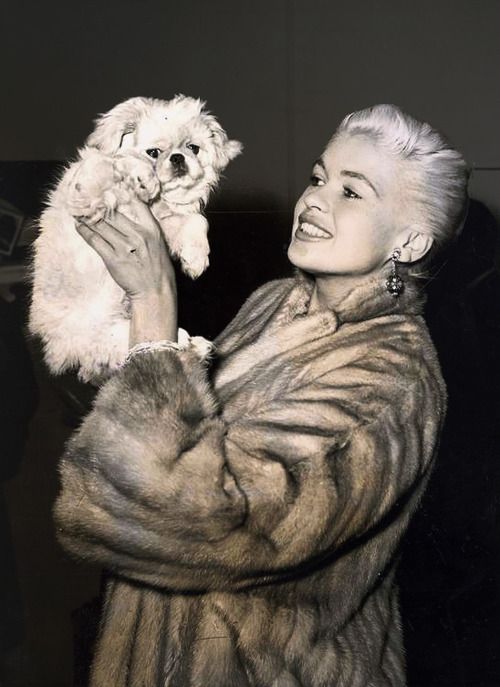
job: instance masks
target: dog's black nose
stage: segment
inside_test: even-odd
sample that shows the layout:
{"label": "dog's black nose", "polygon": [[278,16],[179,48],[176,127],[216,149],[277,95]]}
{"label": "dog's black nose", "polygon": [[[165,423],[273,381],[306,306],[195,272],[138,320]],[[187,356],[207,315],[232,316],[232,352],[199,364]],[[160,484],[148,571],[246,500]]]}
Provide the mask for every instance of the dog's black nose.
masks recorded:
{"label": "dog's black nose", "polygon": [[177,153],[178,154],[173,154],[170,156],[170,160],[174,167],[178,167],[184,164],[185,159],[183,154]]}

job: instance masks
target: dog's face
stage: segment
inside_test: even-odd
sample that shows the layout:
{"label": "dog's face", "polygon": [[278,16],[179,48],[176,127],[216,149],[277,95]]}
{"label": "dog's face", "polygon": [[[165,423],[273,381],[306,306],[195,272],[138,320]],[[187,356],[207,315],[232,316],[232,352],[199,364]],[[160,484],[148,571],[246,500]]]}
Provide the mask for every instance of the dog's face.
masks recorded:
{"label": "dog's face", "polygon": [[120,104],[99,119],[95,130],[87,140],[87,145],[96,147],[108,154],[134,154],[149,160],[154,167],[161,185],[161,197],[167,201],[190,202],[199,198],[206,199],[209,191],[217,182],[221,172],[231,160],[241,152],[242,146],[238,141],[229,140],[225,132],[214,117],[204,110],[204,103],[197,99],[181,96],[177,96],[169,101],[145,98],[133,98]]}

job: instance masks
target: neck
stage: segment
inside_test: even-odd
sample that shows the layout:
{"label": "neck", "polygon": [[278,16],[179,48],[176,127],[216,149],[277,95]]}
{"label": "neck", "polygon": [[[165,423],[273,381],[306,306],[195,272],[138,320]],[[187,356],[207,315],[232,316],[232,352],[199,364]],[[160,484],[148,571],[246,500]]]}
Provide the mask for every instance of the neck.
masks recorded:
{"label": "neck", "polygon": [[337,310],[340,305],[346,296],[362,279],[358,275],[340,276],[342,275],[316,276],[314,289],[309,308],[309,312],[312,312],[323,309],[328,309]]}

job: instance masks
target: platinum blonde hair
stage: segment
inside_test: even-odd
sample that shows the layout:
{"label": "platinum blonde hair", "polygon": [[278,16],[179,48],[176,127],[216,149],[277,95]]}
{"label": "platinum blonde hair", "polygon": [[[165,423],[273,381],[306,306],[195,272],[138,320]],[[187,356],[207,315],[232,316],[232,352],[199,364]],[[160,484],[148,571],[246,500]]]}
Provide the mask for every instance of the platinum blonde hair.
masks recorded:
{"label": "platinum blonde hair", "polygon": [[364,136],[386,149],[402,161],[406,172],[405,179],[409,191],[408,198],[418,219],[419,230],[431,234],[435,247],[432,253],[446,245],[460,233],[467,213],[469,168],[461,153],[452,147],[445,137],[427,123],[418,121],[394,105],[382,104],[348,114],[342,121],[332,138],[357,135]]}

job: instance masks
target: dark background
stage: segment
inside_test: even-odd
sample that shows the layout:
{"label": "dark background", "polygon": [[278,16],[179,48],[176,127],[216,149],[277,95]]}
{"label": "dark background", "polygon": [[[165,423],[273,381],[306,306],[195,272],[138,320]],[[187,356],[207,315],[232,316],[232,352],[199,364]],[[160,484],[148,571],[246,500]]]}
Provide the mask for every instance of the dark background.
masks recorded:
{"label": "dark background", "polygon": [[[211,337],[217,334],[251,290],[265,280],[289,272],[285,254],[293,205],[307,180],[312,164],[343,114],[379,102],[393,102],[445,131],[474,167],[470,191],[475,199],[464,234],[447,262],[430,284],[427,316],[449,388],[450,407],[435,475],[405,541],[400,577],[410,687],[497,687],[500,683],[499,522],[499,463],[500,295],[498,221],[500,214],[500,39],[500,4],[499,0],[350,1],[327,0],[209,1],[110,0],[105,2],[18,2],[4,2],[0,11],[0,198],[11,202],[28,220],[39,213],[44,192],[50,186],[62,161],[71,157],[90,131],[94,117],[129,96],[144,95],[167,98],[179,92],[204,98],[231,136],[244,142],[246,151],[227,168],[226,178],[210,204],[212,258],[210,271],[195,283],[180,278],[180,322],[191,332]],[[0,687],[66,687],[84,684],[101,580],[99,571],[71,562],[55,543],[50,511],[57,489],[57,462],[65,442],[92,393],[70,377],[51,379],[43,366],[37,344],[23,336],[27,287],[19,282],[8,291],[11,265],[19,266],[13,281],[19,280],[29,247],[24,245],[0,265],[1,476],[0,511]],[[26,229],[22,244],[28,244],[32,233]]]}

